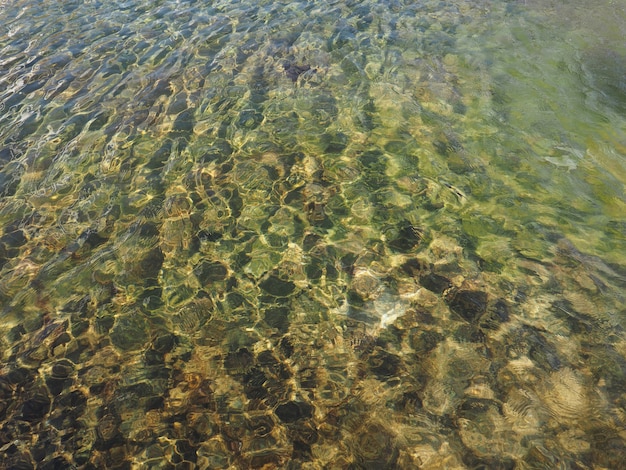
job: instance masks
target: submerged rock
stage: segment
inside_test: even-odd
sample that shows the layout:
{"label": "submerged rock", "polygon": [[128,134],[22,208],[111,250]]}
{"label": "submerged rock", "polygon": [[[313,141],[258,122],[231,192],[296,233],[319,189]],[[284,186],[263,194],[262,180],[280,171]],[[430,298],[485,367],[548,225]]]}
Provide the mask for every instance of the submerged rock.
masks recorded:
{"label": "submerged rock", "polygon": [[427,289],[434,293],[441,294],[452,286],[451,281],[447,278],[443,276],[438,275],[434,273],[428,273],[420,278],[420,284]]}
{"label": "submerged rock", "polygon": [[295,284],[290,281],[285,281],[273,275],[269,276],[258,285],[269,294],[278,297],[283,297],[287,296],[293,292],[295,288]]}
{"label": "submerged rock", "polygon": [[303,402],[290,401],[280,405],[276,408],[275,413],[283,423],[291,423],[303,418],[308,418],[312,416],[313,408],[310,404]]}
{"label": "submerged rock", "polygon": [[289,78],[294,82],[296,82],[300,75],[311,70],[313,73],[317,70],[311,69],[310,65],[306,64],[299,65],[290,62],[286,62],[283,66],[285,72],[288,78]]}
{"label": "submerged rock", "polygon": [[447,300],[449,306],[452,311],[460,316],[468,322],[474,322],[478,320],[482,314],[486,311],[488,298],[487,293],[480,291],[461,290],[452,294]]}
{"label": "submerged rock", "polygon": [[204,285],[223,280],[225,279],[228,273],[227,267],[221,263],[216,261],[207,261],[202,262],[194,268],[193,272],[201,283]]}
{"label": "submerged rock", "polygon": [[404,221],[396,227],[390,230],[388,234],[388,246],[394,251],[402,253],[408,253],[419,245],[422,241],[424,237],[424,230],[421,228],[407,221]]}
{"label": "submerged rock", "polygon": [[25,401],[22,407],[22,419],[31,422],[41,421],[50,410],[51,401],[46,394],[42,392]]}
{"label": "submerged rock", "polygon": [[116,318],[115,324],[110,334],[111,342],[118,348],[125,351],[140,349],[147,340],[147,323],[140,310],[134,310],[125,312]]}

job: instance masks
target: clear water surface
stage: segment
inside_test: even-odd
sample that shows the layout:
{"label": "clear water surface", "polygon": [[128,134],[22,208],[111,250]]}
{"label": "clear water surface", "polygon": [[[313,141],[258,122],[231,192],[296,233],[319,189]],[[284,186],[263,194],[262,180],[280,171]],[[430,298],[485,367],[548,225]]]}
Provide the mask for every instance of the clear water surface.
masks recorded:
{"label": "clear water surface", "polygon": [[621,468],[626,451],[626,9],[623,1],[480,0],[404,1],[61,1],[4,0],[0,4],[0,465],[4,468],[120,468],[488,469]]}

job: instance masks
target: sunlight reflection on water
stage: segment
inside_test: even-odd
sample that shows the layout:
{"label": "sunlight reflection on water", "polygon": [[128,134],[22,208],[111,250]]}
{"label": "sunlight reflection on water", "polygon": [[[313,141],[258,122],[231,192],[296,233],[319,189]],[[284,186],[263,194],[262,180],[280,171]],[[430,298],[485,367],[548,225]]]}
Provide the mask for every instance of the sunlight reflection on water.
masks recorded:
{"label": "sunlight reflection on water", "polygon": [[611,3],[533,1],[364,2],[128,2],[4,2],[0,4],[0,280],[2,367],[0,371],[0,460],[6,468],[83,466],[87,468],[407,468],[618,467],[626,450],[624,433],[626,237],[625,11]]}

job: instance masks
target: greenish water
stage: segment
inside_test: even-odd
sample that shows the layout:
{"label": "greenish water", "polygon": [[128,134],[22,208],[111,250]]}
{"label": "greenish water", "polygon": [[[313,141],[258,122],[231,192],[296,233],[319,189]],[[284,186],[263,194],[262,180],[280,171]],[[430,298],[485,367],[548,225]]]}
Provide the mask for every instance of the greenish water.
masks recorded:
{"label": "greenish water", "polygon": [[626,7],[620,2],[483,1],[203,2],[130,0],[126,2],[0,2],[0,465],[4,468],[173,468],[484,469],[621,468],[626,452],[626,102]]}

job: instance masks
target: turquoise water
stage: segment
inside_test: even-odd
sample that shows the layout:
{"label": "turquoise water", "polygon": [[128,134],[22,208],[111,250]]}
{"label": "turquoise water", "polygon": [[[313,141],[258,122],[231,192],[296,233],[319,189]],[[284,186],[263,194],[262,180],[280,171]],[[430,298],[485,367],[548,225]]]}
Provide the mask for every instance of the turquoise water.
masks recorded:
{"label": "turquoise water", "polygon": [[620,468],[626,453],[626,45],[626,6],[619,2],[494,1],[216,2],[120,2],[0,2],[0,465],[4,468],[326,468],[331,469]]}

